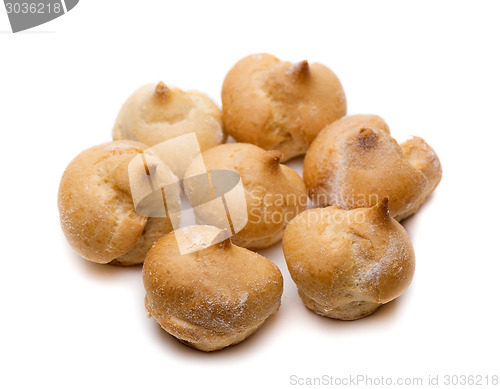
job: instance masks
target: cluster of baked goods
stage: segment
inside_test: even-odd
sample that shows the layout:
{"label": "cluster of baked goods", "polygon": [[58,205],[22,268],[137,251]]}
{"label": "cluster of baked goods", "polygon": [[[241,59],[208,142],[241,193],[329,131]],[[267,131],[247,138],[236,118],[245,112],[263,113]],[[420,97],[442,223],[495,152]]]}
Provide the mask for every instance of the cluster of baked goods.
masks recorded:
{"label": "cluster of baked goods", "polygon": [[[216,350],[242,341],[260,327],[265,320],[279,308],[283,289],[283,278],[277,266],[252,250],[268,247],[283,239],[283,251],[290,274],[305,305],[318,314],[342,320],[363,318],[403,293],[411,282],[416,263],[410,237],[398,222],[414,213],[440,182],[441,164],[432,148],[420,138],[414,138],[400,145],[391,137],[388,125],[377,115],[346,115],[346,98],[338,77],[326,66],[303,61],[292,65],[265,53],[242,58],[228,73],[222,86],[222,111],[207,96],[197,92],[186,92],[163,83],[144,86],[132,94],[120,110],[113,131],[113,141],[83,151],[67,167],[61,179],[58,202],[62,229],[72,248],[84,258],[99,264],[134,265],[143,263],[146,311],[168,332],[186,344],[204,351]],[[223,202],[225,212],[216,211],[215,202],[207,202],[206,198],[215,199],[212,172],[235,171],[242,186],[242,202]],[[188,162],[167,164],[156,146],[190,133],[195,133],[199,149]],[[143,213],[134,196],[134,188],[142,174],[147,178],[142,181],[159,184],[164,213]],[[171,204],[180,209],[182,190],[193,209],[198,224],[181,228],[181,213],[168,212]],[[303,180],[296,172],[280,162],[305,153]],[[244,215],[244,223],[236,230],[236,219],[225,229],[231,206]],[[186,157],[186,144],[178,149],[169,148],[170,161]],[[306,210],[308,197],[317,208]],[[238,142],[225,144],[228,134]],[[205,188],[198,185],[203,179],[208,183]]]}

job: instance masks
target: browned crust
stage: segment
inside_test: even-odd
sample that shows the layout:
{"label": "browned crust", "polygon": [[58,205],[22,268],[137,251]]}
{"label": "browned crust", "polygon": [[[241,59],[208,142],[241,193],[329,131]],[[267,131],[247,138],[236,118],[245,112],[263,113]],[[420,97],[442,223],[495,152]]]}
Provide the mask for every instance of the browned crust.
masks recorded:
{"label": "browned crust", "polygon": [[[146,309],[168,333],[197,348],[207,351],[216,350],[241,341],[252,333],[279,307],[283,286],[283,280],[280,272],[276,265],[258,254],[231,244],[228,240],[188,254],[179,254],[174,233],[170,233],[158,241],[148,254],[143,269],[143,279],[146,292]],[[203,230],[216,228],[207,226],[189,227],[203,234]]]}
{"label": "browned crust", "polygon": [[441,167],[435,152],[421,138],[415,138],[400,145],[390,136],[388,127],[382,119],[375,115],[355,115],[340,119],[323,129],[307,152],[304,163],[304,180],[311,198],[318,206],[336,205],[344,209],[353,209],[359,207],[371,207],[385,197],[389,197],[391,213],[397,220],[401,220],[415,212],[428,195],[437,185],[441,176]]}
{"label": "browned crust", "polygon": [[68,241],[75,251],[87,259],[99,263],[107,263],[129,251],[140,236],[148,219],[139,215],[135,211],[129,188],[127,167],[130,160],[146,148],[138,142],[124,141],[103,144],[87,149],[70,162],[63,175],[60,184],[58,198],[58,205],[62,229]]}
{"label": "browned crust", "polygon": [[[238,143],[229,143],[212,148],[202,153],[205,165],[208,170],[233,170],[239,173],[244,187],[248,214],[248,224],[232,238],[233,243],[243,247],[254,249],[265,248],[281,240],[285,228],[288,222],[307,207],[307,194],[305,186],[300,176],[293,170],[286,166],[279,163],[282,153],[274,150],[266,151],[254,145]],[[186,177],[193,175],[192,169],[188,168],[186,172]],[[194,162],[192,166],[197,166]],[[189,198],[189,190],[187,194]]]}
{"label": "browned crust", "polygon": [[379,305],[384,304],[398,297],[408,288],[414,274],[415,260],[413,248],[407,233],[399,223],[389,216],[387,199],[372,208],[361,208],[349,211],[345,211],[333,206],[305,211],[294,219],[287,228],[283,240],[283,249],[288,268],[305,304],[317,313],[339,319],[348,320],[359,318],[374,311]]}
{"label": "browned crust", "polygon": [[323,127],[345,115],[346,111],[346,98],[340,82],[334,73],[324,65],[302,61],[296,64],[282,61],[268,54],[255,54],[242,59],[230,70],[224,81],[222,89],[223,121],[227,132],[239,142],[251,143],[268,150],[275,149],[284,153],[283,161],[304,153]]}

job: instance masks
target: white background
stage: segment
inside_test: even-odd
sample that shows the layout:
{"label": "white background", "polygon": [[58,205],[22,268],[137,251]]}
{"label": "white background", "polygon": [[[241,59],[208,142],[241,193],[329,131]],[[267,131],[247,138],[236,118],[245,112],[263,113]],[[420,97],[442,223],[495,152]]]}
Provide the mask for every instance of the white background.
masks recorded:
{"label": "white background", "polygon": [[[375,377],[426,377],[450,374],[499,375],[499,232],[498,169],[500,118],[499,6],[494,2],[413,2],[255,1],[100,1],[82,0],[78,6],[63,17],[24,33],[10,34],[6,13],[0,4],[1,255],[0,386],[4,388],[66,388],[289,387],[292,383],[290,376],[305,377],[364,375]],[[371,316],[355,322],[342,322],[316,316],[302,305],[288,273],[279,244],[261,253],[278,264],[286,280],[281,310],[254,335],[239,345],[208,354],[181,345],[144,314],[141,267],[123,268],[93,264],[74,255],[60,230],[56,202],[59,179],[67,164],[81,150],[111,140],[111,129],[118,110],[127,96],[140,85],[161,80],[180,87],[206,92],[220,104],[220,90],[225,74],[238,59],[255,52],[268,52],[286,60],[320,62],[335,70],[346,91],[349,113],[377,113],[387,121],[396,140],[403,141],[410,135],[422,136],[438,153],[444,170],[442,183],[418,213],[404,223],[415,246],[417,265],[414,281],[406,293]],[[300,171],[300,160],[289,163]]]}

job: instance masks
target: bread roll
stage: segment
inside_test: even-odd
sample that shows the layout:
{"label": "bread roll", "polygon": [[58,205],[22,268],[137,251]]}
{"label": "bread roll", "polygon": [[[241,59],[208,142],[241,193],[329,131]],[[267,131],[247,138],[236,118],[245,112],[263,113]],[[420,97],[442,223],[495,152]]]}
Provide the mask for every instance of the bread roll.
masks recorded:
{"label": "bread roll", "polygon": [[224,143],[227,137],[222,128],[221,112],[214,102],[204,94],[194,91],[185,91],[172,87],[168,87],[161,81],[156,86],[152,84],[144,86],[135,91],[123,105],[117,117],[113,131],[113,140],[119,140],[126,139],[138,141],[150,146],[158,144],[162,142],[191,132],[195,132],[199,143],[202,150]]}
{"label": "bread roll", "polygon": [[[149,218],[138,214],[135,210],[129,183],[129,164],[132,159],[144,152],[147,146],[137,142],[124,140],[106,143],[83,151],[68,165],[61,179],[58,197],[58,205],[62,229],[69,243],[78,254],[93,262],[104,264],[132,265],[142,263],[150,248],[157,239],[173,229],[169,218]],[[157,171],[170,180],[176,179],[166,166]]]}
{"label": "bread roll", "polygon": [[346,114],[346,98],[340,82],[334,73],[324,65],[316,63],[309,65],[306,60],[295,64],[282,61],[269,54],[255,54],[242,59],[230,70],[224,81],[222,89],[223,120],[226,131],[239,142],[251,143],[267,150],[280,150],[283,154],[283,161],[304,153],[322,128]]}
{"label": "bread roll", "polygon": [[[231,238],[233,243],[239,246],[254,249],[261,249],[269,246],[281,240],[287,223],[300,212],[306,209],[307,203],[307,194],[305,186],[301,178],[295,171],[284,165],[280,164],[282,153],[274,150],[266,151],[254,145],[238,143],[227,143],[202,152],[202,157],[207,170],[231,170],[239,173],[243,184],[248,216],[248,222],[244,228]],[[201,209],[195,213],[199,224],[222,225],[214,222],[215,218],[210,209]],[[195,197],[199,194],[193,188],[189,180],[185,179],[184,184],[186,196],[190,199],[191,203],[198,203]],[[200,173],[195,168],[201,164],[195,159],[186,172],[186,178],[192,177]]]}
{"label": "bread roll", "polygon": [[[169,333],[188,345],[203,351],[214,351],[242,341],[258,329],[269,316],[279,309],[283,286],[283,280],[278,267],[265,258],[251,251],[235,246],[227,239],[214,245],[210,242],[222,232],[218,228],[210,226],[192,226],[180,229],[165,236],[157,242],[148,254],[143,269],[143,279],[146,292],[145,303],[146,311]],[[179,253],[177,239],[190,241],[196,250],[184,255]]]}
{"label": "bread roll", "polygon": [[297,285],[300,297],[308,308],[321,315],[342,320],[355,320],[373,313],[377,308],[401,295],[410,285],[414,273],[415,259],[414,252],[409,236],[401,225],[389,215],[388,198],[372,208],[361,208],[345,211],[333,206],[305,211],[298,216],[288,225],[283,240],[283,251],[292,278]]}
{"label": "bread roll", "polygon": [[304,179],[309,195],[317,206],[336,205],[343,209],[352,209],[360,207],[372,207],[384,198],[388,196],[391,215],[397,220],[401,220],[416,212],[420,205],[439,183],[442,173],[440,162],[434,150],[420,138],[414,138],[400,145],[390,136],[389,128],[380,117],[373,115],[355,115],[340,119],[323,129],[307,152],[304,163]]}

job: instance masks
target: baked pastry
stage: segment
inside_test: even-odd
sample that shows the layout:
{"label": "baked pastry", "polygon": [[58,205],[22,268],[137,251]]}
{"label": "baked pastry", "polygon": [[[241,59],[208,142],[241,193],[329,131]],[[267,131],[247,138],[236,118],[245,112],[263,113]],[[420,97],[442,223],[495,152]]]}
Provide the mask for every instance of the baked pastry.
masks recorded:
{"label": "baked pastry", "polygon": [[[171,220],[166,217],[149,217],[138,214],[135,210],[129,182],[129,166],[131,161],[147,149],[146,145],[132,141],[125,140],[106,143],[83,151],[68,165],[61,179],[58,197],[58,205],[62,229],[69,243],[76,252],[90,261],[103,264],[132,265],[142,263],[150,248],[157,239],[172,230]],[[177,180],[168,167],[157,161],[158,168],[154,172],[165,182],[173,182]],[[149,155],[148,159],[152,160],[155,156]]]}
{"label": "baked pastry", "polygon": [[[301,178],[295,171],[284,165],[280,164],[282,153],[275,150],[266,151],[254,145],[241,143],[228,143],[205,151],[187,168],[184,184],[185,194],[192,204],[200,203],[198,197],[202,195],[202,191],[196,189],[188,178],[204,173],[198,170],[199,163],[198,159],[202,158],[207,171],[222,170],[231,170],[239,173],[243,185],[246,202],[248,221],[244,228],[232,237],[233,243],[239,246],[254,249],[261,249],[269,246],[281,240],[287,223],[307,207],[307,194],[305,186]],[[225,221],[226,213],[213,214],[211,207],[199,208],[195,209],[195,215],[199,224],[208,224],[223,227],[223,223],[218,221],[221,216]],[[244,203],[242,206],[232,206],[233,209],[244,207]]]}
{"label": "baked pastry", "polygon": [[390,136],[389,128],[380,117],[373,115],[356,115],[343,118],[331,124],[321,131],[307,152],[304,162],[304,179],[309,195],[317,206],[336,205],[343,209],[352,209],[360,207],[372,207],[384,198],[388,196],[391,215],[397,220],[401,220],[416,212],[420,205],[439,183],[442,173],[440,162],[434,150],[422,139],[415,137],[400,145]]}
{"label": "baked pastry", "polygon": [[[283,289],[283,279],[278,267],[261,255],[234,245],[227,239],[214,245],[211,241],[224,231],[212,226],[192,226],[180,229],[161,238],[148,253],[143,269],[143,279],[146,292],[145,303],[146,311],[161,325],[163,329],[186,344],[203,351],[214,351],[242,341],[256,331],[270,315],[278,310]],[[179,254],[177,240],[190,241],[196,250],[184,255]]]}
{"label": "baked pastry", "polygon": [[113,140],[119,140],[126,139],[138,141],[150,146],[158,144],[162,142],[191,132],[195,132],[202,150],[224,143],[227,137],[222,128],[221,111],[211,99],[204,94],[194,91],[183,91],[174,87],[168,87],[161,81],[156,86],[153,84],[145,85],[134,92],[123,105],[116,120],[113,130]]}
{"label": "baked pastry", "polygon": [[311,143],[322,128],[346,114],[346,98],[340,82],[335,74],[325,66],[317,63],[309,65],[306,60],[295,64],[282,61],[269,54],[255,54],[242,59],[229,71],[223,83],[222,92],[223,120],[226,131],[239,142],[251,143],[268,150],[280,150],[283,154],[283,161],[305,153]]}
{"label": "baked pastry", "polygon": [[414,272],[415,260],[413,248],[409,237],[405,230],[389,213],[387,198],[372,208],[362,208],[346,211],[334,206],[308,210],[296,217],[287,227],[283,241],[283,251],[292,278],[297,285],[300,297],[308,308],[321,315],[342,320],[355,320],[373,313],[377,308],[401,295],[410,285]]}

